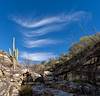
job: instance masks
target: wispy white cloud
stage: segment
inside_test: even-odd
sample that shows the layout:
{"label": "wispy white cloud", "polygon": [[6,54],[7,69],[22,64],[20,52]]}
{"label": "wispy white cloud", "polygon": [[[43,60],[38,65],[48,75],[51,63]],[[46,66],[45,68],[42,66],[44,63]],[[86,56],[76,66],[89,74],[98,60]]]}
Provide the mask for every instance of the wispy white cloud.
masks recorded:
{"label": "wispy white cloud", "polygon": [[90,14],[84,11],[76,11],[78,12],[74,12],[69,14],[64,13],[64,14],[54,16],[42,18],[43,19],[38,18],[40,19],[34,19],[32,20],[31,18],[31,20],[27,18],[25,18],[13,17],[12,20],[24,28],[24,27],[29,29],[27,29],[27,32],[23,32],[21,33],[25,36],[23,37],[27,39],[24,40],[24,46],[28,48],[39,47],[51,44],[58,44],[60,40],[59,41],[57,40],[47,39],[43,39],[31,40],[30,38],[41,36],[52,32],[57,32],[63,30],[61,29],[65,27],[66,26],[67,28],[67,25],[72,23],[73,22],[80,22],[81,20],[85,20],[89,18],[90,16]]}
{"label": "wispy white cloud", "polygon": [[51,45],[54,44],[52,45],[60,43],[62,41],[58,40],[60,41],[56,40],[48,39],[44,39],[32,40],[26,40],[28,39],[24,40],[24,46],[28,48],[39,47],[47,45]]}
{"label": "wispy white cloud", "polygon": [[26,18],[13,17],[12,20],[16,22],[18,24],[24,27],[29,28],[34,28],[43,26],[51,24],[64,23],[69,23],[73,21],[78,21],[84,18],[88,17],[89,14],[87,12],[83,11],[77,11],[79,12],[75,12],[73,13],[60,15],[48,17],[42,19],[36,20],[35,19],[31,20],[27,18],[25,19]]}
{"label": "wispy white cloud", "polygon": [[27,37],[35,37],[40,36],[53,32],[57,32],[61,30],[65,25],[66,24],[61,24],[59,25],[54,25],[43,27],[37,29],[33,29],[32,31],[27,32],[23,32],[24,36]]}
{"label": "wispy white cloud", "polygon": [[29,28],[34,28],[39,27],[50,24],[55,23],[59,23],[64,21],[60,20],[60,18],[55,16],[56,17],[50,17],[44,18],[40,20],[32,20],[30,21],[27,17],[27,19],[15,17],[12,18],[13,22],[14,21],[18,24],[24,27]]}
{"label": "wispy white cloud", "polygon": [[22,59],[27,59],[33,61],[39,61],[39,62],[47,60],[51,58],[54,58],[58,56],[53,53],[49,52],[45,52],[31,53],[25,52],[21,52],[20,55]]}

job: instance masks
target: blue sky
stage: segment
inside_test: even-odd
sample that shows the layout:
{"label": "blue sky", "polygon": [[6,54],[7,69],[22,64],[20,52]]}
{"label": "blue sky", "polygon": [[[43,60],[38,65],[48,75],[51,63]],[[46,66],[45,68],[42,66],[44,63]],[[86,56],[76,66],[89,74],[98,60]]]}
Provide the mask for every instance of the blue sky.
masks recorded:
{"label": "blue sky", "polygon": [[[15,37],[16,39],[17,44],[16,45],[19,50],[19,56],[20,60],[24,59],[25,58],[30,59],[37,62],[38,61],[43,61],[53,57],[58,57],[61,53],[66,53],[72,44],[78,41],[80,37],[93,34],[97,32],[99,32],[100,28],[100,1],[98,0],[0,0],[0,49],[8,51],[9,47],[11,47],[12,42],[12,38]],[[84,31],[81,30],[83,27]]]}

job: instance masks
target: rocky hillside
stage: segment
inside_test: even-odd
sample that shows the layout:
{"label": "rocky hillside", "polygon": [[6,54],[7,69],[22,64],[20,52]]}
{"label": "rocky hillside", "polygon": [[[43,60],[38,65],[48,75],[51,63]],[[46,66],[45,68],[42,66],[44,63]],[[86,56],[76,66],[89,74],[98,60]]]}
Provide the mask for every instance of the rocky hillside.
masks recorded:
{"label": "rocky hillside", "polygon": [[[89,95],[87,91],[86,90],[88,89],[83,88],[85,91],[85,93],[83,91],[82,93],[79,91],[77,84],[80,86],[84,86],[86,87],[94,93],[91,93],[91,96],[98,96],[100,95],[99,90],[100,91],[100,60],[100,33],[97,33],[97,34],[90,36],[82,37],[79,42],[75,44],[69,49],[69,53],[65,54],[61,56],[57,59],[52,59],[46,64],[44,63],[47,71],[48,70],[51,71],[53,73],[53,77],[57,80],[61,82],[62,81],[67,81],[72,82],[71,87],[72,85],[72,89],[75,88],[73,91],[78,90],[81,94],[81,95],[86,93]],[[69,89],[65,88],[67,86],[71,84],[65,84],[63,83],[59,85],[58,83],[56,84],[60,86],[59,88],[61,89],[61,85],[68,91],[70,88]],[[53,85],[55,85],[56,83]],[[92,87],[89,87],[90,86]]]}
{"label": "rocky hillside", "polygon": [[18,94],[18,90],[20,87],[20,83],[21,79],[20,81],[22,70],[21,66],[18,64],[16,64],[16,69],[13,68],[13,63],[9,55],[3,51],[1,51],[0,54],[0,96],[17,96]]}
{"label": "rocky hillside", "polygon": [[87,81],[91,83],[96,83],[100,80],[99,77],[98,73],[99,75],[100,61],[100,33],[96,33],[96,34],[89,36],[82,37],[78,43],[74,44],[73,45],[69,50],[69,52],[60,56],[58,59],[51,59],[47,62],[46,60],[46,62],[42,62],[42,64],[36,65],[31,66],[31,69],[36,70],[37,73],[43,73],[43,72],[48,70],[52,72],[56,76],[58,76],[58,78],[62,78],[62,80],[83,80]]}

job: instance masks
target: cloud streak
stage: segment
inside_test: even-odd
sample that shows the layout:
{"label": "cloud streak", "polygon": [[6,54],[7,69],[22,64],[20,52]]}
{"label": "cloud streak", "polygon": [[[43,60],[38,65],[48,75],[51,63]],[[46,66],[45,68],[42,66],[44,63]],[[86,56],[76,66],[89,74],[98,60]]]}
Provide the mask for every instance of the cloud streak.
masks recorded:
{"label": "cloud streak", "polygon": [[41,47],[47,45],[53,45],[57,44],[61,42],[59,39],[59,41],[50,39],[40,39],[38,40],[24,40],[24,46],[28,48],[39,47]]}
{"label": "cloud streak", "polygon": [[60,24],[59,26],[57,25],[53,25],[39,28],[34,30],[33,28],[33,31],[27,32],[25,32],[23,33],[25,37],[34,37],[41,36],[46,34],[60,31],[65,25],[66,24]]}
{"label": "cloud streak", "polygon": [[23,27],[28,28],[34,28],[43,26],[51,24],[67,23],[69,23],[73,21],[80,21],[82,19],[86,18],[89,14],[87,12],[83,11],[77,11],[79,12],[75,12],[70,14],[66,14],[55,16],[48,17],[37,20],[33,19],[35,20],[29,20],[27,17],[27,19],[15,17],[12,18],[13,22],[14,20],[15,22]]}
{"label": "cloud streak", "polygon": [[28,59],[28,60],[41,62],[42,61],[48,60],[48,59],[57,57],[58,56],[53,53],[49,52],[43,52],[31,53],[25,52],[21,52],[21,54],[20,55],[22,59]]}
{"label": "cloud streak", "polygon": [[56,17],[51,17],[40,19],[42,20],[36,20],[38,21],[35,20],[31,21],[27,19],[23,19],[15,17],[14,16],[13,21],[15,21],[15,22],[23,27],[30,28],[34,28],[39,27],[50,24],[55,23],[60,23],[64,21],[60,20],[60,17],[58,17],[54,16]]}

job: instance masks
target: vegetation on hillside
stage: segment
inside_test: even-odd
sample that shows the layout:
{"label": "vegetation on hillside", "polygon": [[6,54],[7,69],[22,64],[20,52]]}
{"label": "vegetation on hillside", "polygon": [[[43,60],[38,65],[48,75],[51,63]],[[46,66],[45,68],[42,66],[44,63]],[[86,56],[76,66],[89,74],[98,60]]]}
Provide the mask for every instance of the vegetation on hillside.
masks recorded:
{"label": "vegetation on hillside", "polygon": [[84,57],[88,52],[89,50],[93,48],[93,47],[96,43],[100,42],[100,33],[96,33],[96,34],[88,36],[81,37],[79,42],[76,43],[72,45],[68,52],[65,53],[60,56],[58,57],[60,58],[54,58],[47,60],[49,61],[44,61],[40,63],[42,64],[30,65],[31,70],[32,70],[38,73],[42,73],[46,70],[48,70],[52,71],[55,66],[58,66],[66,64],[66,62],[71,60],[70,64],[71,62],[72,64],[72,59],[73,57],[73,62],[76,62],[75,59],[79,59],[76,61],[79,62],[77,61],[81,59],[80,58]]}

